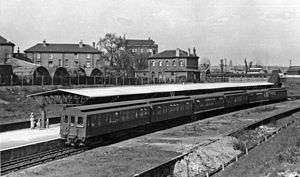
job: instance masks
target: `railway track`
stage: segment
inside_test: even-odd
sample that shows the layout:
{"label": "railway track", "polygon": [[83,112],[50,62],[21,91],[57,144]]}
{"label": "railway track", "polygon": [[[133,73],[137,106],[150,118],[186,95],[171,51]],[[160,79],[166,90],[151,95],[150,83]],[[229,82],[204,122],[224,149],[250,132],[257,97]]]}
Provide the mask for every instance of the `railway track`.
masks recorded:
{"label": "railway track", "polygon": [[[87,150],[115,143],[128,139],[142,135],[148,134],[153,132],[158,131],[187,123],[196,120],[191,120],[191,118],[187,118],[179,121],[175,121],[171,123],[169,122],[160,123],[159,125],[152,125],[146,128],[146,131],[144,127],[139,128],[135,128],[129,131],[127,131],[121,135],[119,134],[116,136],[109,135],[100,141],[95,142],[87,147],[74,148],[72,147],[65,147],[51,150],[32,155],[2,163],[1,164],[1,175],[3,175],[16,171],[27,168],[47,162],[73,155],[78,154]],[[250,108],[258,105],[255,104],[251,106],[242,107],[238,108],[234,108],[230,110],[225,110],[221,113],[217,113],[216,111],[210,112],[205,113],[201,118],[206,118],[226,113],[238,110],[242,110],[244,108]],[[209,142],[212,143],[214,142]]]}
{"label": "railway track", "polygon": [[34,155],[28,156],[14,160],[9,161],[4,163],[1,163],[1,175],[3,175],[16,171],[23,169],[46,162],[61,158],[72,155],[80,153],[87,149],[86,147],[79,148],[65,147],[64,148],[51,150],[39,153]]}

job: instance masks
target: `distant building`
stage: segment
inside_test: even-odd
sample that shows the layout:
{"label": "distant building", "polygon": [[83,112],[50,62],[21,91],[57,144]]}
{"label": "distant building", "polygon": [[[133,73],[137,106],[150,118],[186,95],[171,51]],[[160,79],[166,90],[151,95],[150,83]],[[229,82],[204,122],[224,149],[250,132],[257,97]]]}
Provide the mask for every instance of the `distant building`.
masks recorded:
{"label": "distant building", "polygon": [[15,44],[11,42],[7,41],[7,39],[6,39],[1,36],[0,37],[0,64],[4,64],[9,57],[11,57],[14,51],[14,48]]}
{"label": "distant building", "polygon": [[190,52],[190,48],[188,52],[187,52],[178,48],[175,50],[166,50],[157,54],[153,55],[153,56],[148,58],[148,69],[149,73],[152,78],[157,78],[160,80],[168,80],[175,81],[175,79],[177,79],[187,81],[199,80],[200,74],[200,70],[198,70],[198,60],[200,58],[196,55],[196,51],[194,47],[193,53]]}
{"label": "distant building", "polygon": [[99,67],[103,64],[100,55],[100,51],[93,47],[87,44],[84,44],[82,41],[77,44],[65,44],[47,43],[44,40],[43,43],[39,43],[29,48],[24,51],[29,59],[30,58],[33,63],[42,65],[47,68],[53,68],[64,67],[69,71],[74,71],[73,75],[74,74],[86,74],[86,71],[95,68]]}
{"label": "distant building", "polygon": [[158,52],[158,46],[155,42],[155,41],[150,38],[147,39],[149,40],[132,39],[125,39],[125,49],[132,52],[133,53],[138,53],[136,54],[143,53],[149,53],[151,55],[157,54]]}
{"label": "distant building", "polygon": [[286,74],[289,75],[300,75],[300,66],[290,66],[287,71]]}

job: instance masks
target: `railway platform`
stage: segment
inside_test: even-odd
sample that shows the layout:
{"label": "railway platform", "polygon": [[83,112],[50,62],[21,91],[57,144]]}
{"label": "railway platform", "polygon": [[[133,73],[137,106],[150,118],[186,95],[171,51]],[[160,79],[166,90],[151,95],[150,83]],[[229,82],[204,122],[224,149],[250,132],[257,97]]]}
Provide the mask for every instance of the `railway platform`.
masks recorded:
{"label": "railway platform", "polygon": [[35,144],[52,140],[61,138],[59,134],[60,128],[59,124],[52,124],[54,125],[50,125],[50,127],[45,129],[37,129],[39,128],[33,129],[29,129],[31,128],[2,132],[0,134],[0,151],[9,150],[7,149],[12,149],[24,146],[27,146],[31,144]]}

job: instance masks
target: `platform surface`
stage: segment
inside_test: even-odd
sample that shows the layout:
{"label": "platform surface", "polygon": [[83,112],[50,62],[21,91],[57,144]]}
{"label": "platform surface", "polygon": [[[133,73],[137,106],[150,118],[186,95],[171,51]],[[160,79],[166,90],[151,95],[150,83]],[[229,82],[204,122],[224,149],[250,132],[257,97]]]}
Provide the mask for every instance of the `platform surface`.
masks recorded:
{"label": "platform surface", "polygon": [[60,138],[59,132],[60,128],[59,124],[52,124],[54,125],[50,125],[50,128],[44,129],[37,129],[39,128],[33,129],[29,129],[31,128],[17,130],[4,132],[0,133],[0,150],[10,149],[18,147],[45,141],[47,141]]}

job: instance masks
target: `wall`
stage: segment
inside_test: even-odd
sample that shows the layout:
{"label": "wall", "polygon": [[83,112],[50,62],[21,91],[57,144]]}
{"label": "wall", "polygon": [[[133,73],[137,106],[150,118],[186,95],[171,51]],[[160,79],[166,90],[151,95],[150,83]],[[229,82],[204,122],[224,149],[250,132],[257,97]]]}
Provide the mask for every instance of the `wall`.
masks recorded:
{"label": "wall", "polygon": [[4,63],[4,59],[8,57],[8,55],[13,53],[13,46],[5,45],[0,45],[0,64],[3,64]]}
{"label": "wall", "polygon": [[[38,53],[31,53],[27,53],[27,57],[29,57],[35,63],[39,63],[39,60],[41,65],[46,67],[48,68],[61,66],[67,68],[80,68],[78,67],[85,68],[94,68],[96,67],[96,63],[101,63],[98,65],[100,65],[104,62],[100,61],[99,61],[101,57],[100,58],[100,54],[89,54],[91,58],[88,58],[88,54],[86,53],[76,53],[78,54],[72,53],[40,53],[40,59],[37,58],[38,54]],[[52,61],[52,64],[49,64],[49,61]],[[52,60],[51,58],[51,54],[52,54]],[[89,65],[88,63],[89,60]]]}

